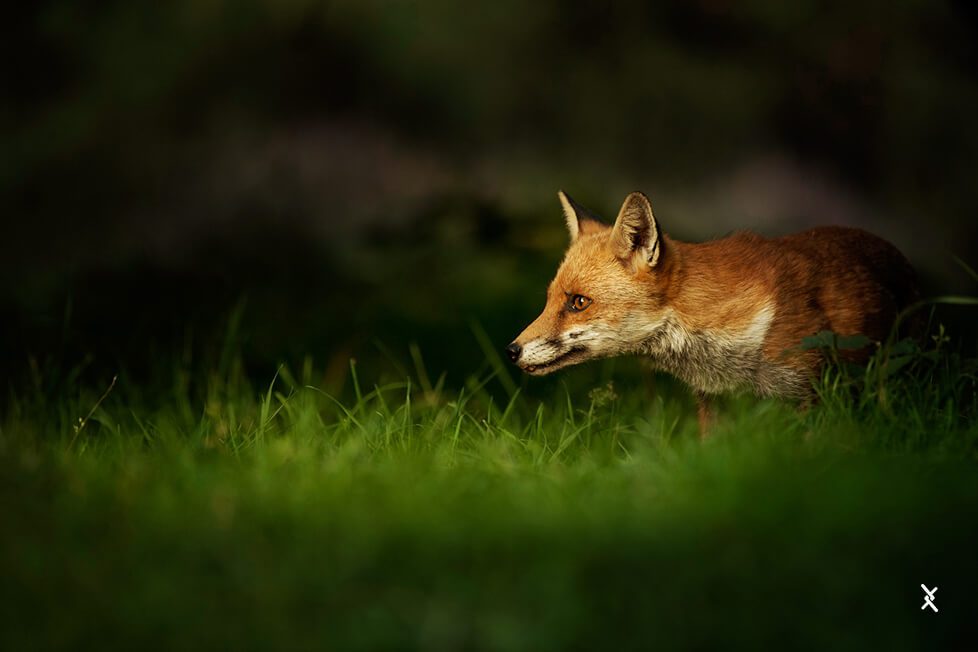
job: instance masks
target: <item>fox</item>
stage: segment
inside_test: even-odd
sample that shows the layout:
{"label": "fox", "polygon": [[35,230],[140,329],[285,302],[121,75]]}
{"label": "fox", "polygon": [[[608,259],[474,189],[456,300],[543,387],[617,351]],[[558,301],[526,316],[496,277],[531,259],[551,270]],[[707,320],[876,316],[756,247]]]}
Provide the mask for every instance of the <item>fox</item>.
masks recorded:
{"label": "fox", "polygon": [[[842,336],[862,335],[877,343],[887,338],[902,312],[909,309],[919,298],[915,270],[896,246],[862,229],[828,225],[781,237],[768,238],[746,230],[710,241],[695,243],[673,239],[660,228],[647,195],[633,191],[624,200],[613,225],[607,225],[561,190],[558,195],[571,241],[549,287],[543,312],[506,347],[508,358],[527,374],[539,377],[588,360],[630,354],[647,357],[655,368],[673,375],[689,387],[697,398],[700,433],[704,438],[712,428],[715,396],[744,389],[760,397],[776,397],[804,404],[814,398],[814,380],[822,371],[825,355],[801,347],[803,338],[827,330]],[[868,359],[872,346],[844,353],[851,362]]]}

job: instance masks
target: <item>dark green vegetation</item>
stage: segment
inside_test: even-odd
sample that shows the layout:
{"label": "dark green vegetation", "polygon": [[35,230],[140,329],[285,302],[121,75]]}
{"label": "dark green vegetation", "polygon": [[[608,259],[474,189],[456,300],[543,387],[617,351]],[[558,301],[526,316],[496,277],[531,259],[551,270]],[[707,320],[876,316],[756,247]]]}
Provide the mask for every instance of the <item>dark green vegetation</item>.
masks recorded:
{"label": "dark green vegetation", "polygon": [[[978,566],[975,359],[962,359],[939,337],[924,354],[902,344],[888,361],[880,355],[866,373],[827,374],[821,404],[803,413],[777,403],[731,398],[713,438],[699,442],[689,398],[682,389],[623,360],[567,372],[560,386],[519,385],[489,348],[487,368],[455,392],[430,376],[417,349],[404,381],[375,386],[351,369],[348,401],[323,392],[311,365],[280,371],[265,387],[250,384],[234,354],[205,374],[180,366],[162,383],[148,388],[122,381],[49,397],[41,382],[12,396],[0,430],[0,498],[4,522],[0,550],[0,648],[42,647],[503,650],[699,648],[946,649],[973,619]],[[939,614],[921,611],[921,583],[938,586]]]}

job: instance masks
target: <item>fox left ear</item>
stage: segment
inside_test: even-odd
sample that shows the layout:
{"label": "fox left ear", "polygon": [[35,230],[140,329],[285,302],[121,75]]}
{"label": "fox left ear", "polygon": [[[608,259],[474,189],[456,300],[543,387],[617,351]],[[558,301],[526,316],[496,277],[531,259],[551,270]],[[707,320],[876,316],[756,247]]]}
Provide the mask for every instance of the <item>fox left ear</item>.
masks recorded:
{"label": "fox left ear", "polygon": [[661,250],[659,229],[649,199],[642,192],[633,192],[626,197],[621,208],[612,231],[611,241],[617,256],[624,261],[634,261],[635,265],[645,264],[650,268],[655,267],[659,260]]}
{"label": "fox left ear", "polygon": [[596,218],[585,208],[572,199],[571,197],[562,191],[558,191],[558,195],[563,211],[572,243],[576,241],[580,236],[599,231],[607,227]]}

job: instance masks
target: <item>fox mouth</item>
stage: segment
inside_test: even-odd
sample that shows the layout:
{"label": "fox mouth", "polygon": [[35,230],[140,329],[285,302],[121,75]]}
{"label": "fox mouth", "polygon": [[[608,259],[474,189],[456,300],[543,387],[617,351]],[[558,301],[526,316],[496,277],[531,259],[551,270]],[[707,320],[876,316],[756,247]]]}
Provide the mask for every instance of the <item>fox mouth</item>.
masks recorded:
{"label": "fox mouth", "polygon": [[583,358],[587,350],[585,347],[580,346],[573,347],[564,353],[545,363],[533,365],[527,365],[523,367],[524,371],[532,375],[544,375],[565,366],[567,366]]}

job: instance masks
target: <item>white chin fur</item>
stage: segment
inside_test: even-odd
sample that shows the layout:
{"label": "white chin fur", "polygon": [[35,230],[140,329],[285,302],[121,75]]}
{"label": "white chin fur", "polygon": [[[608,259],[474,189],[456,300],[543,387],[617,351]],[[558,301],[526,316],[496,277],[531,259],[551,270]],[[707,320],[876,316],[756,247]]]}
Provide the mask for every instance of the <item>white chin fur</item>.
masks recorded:
{"label": "white chin fur", "polygon": [[588,358],[587,351],[580,349],[570,349],[558,357],[541,364],[528,364],[524,362],[520,362],[520,368],[525,372],[531,375],[538,376],[544,376],[558,370],[584,361]]}
{"label": "white chin fur", "polygon": [[549,339],[540,339],[531,341],[525,346],[518,364],[523,371],[532,375],[542,376],[585,359],[589,357],[588,348],[565,336],[559,340]]}

